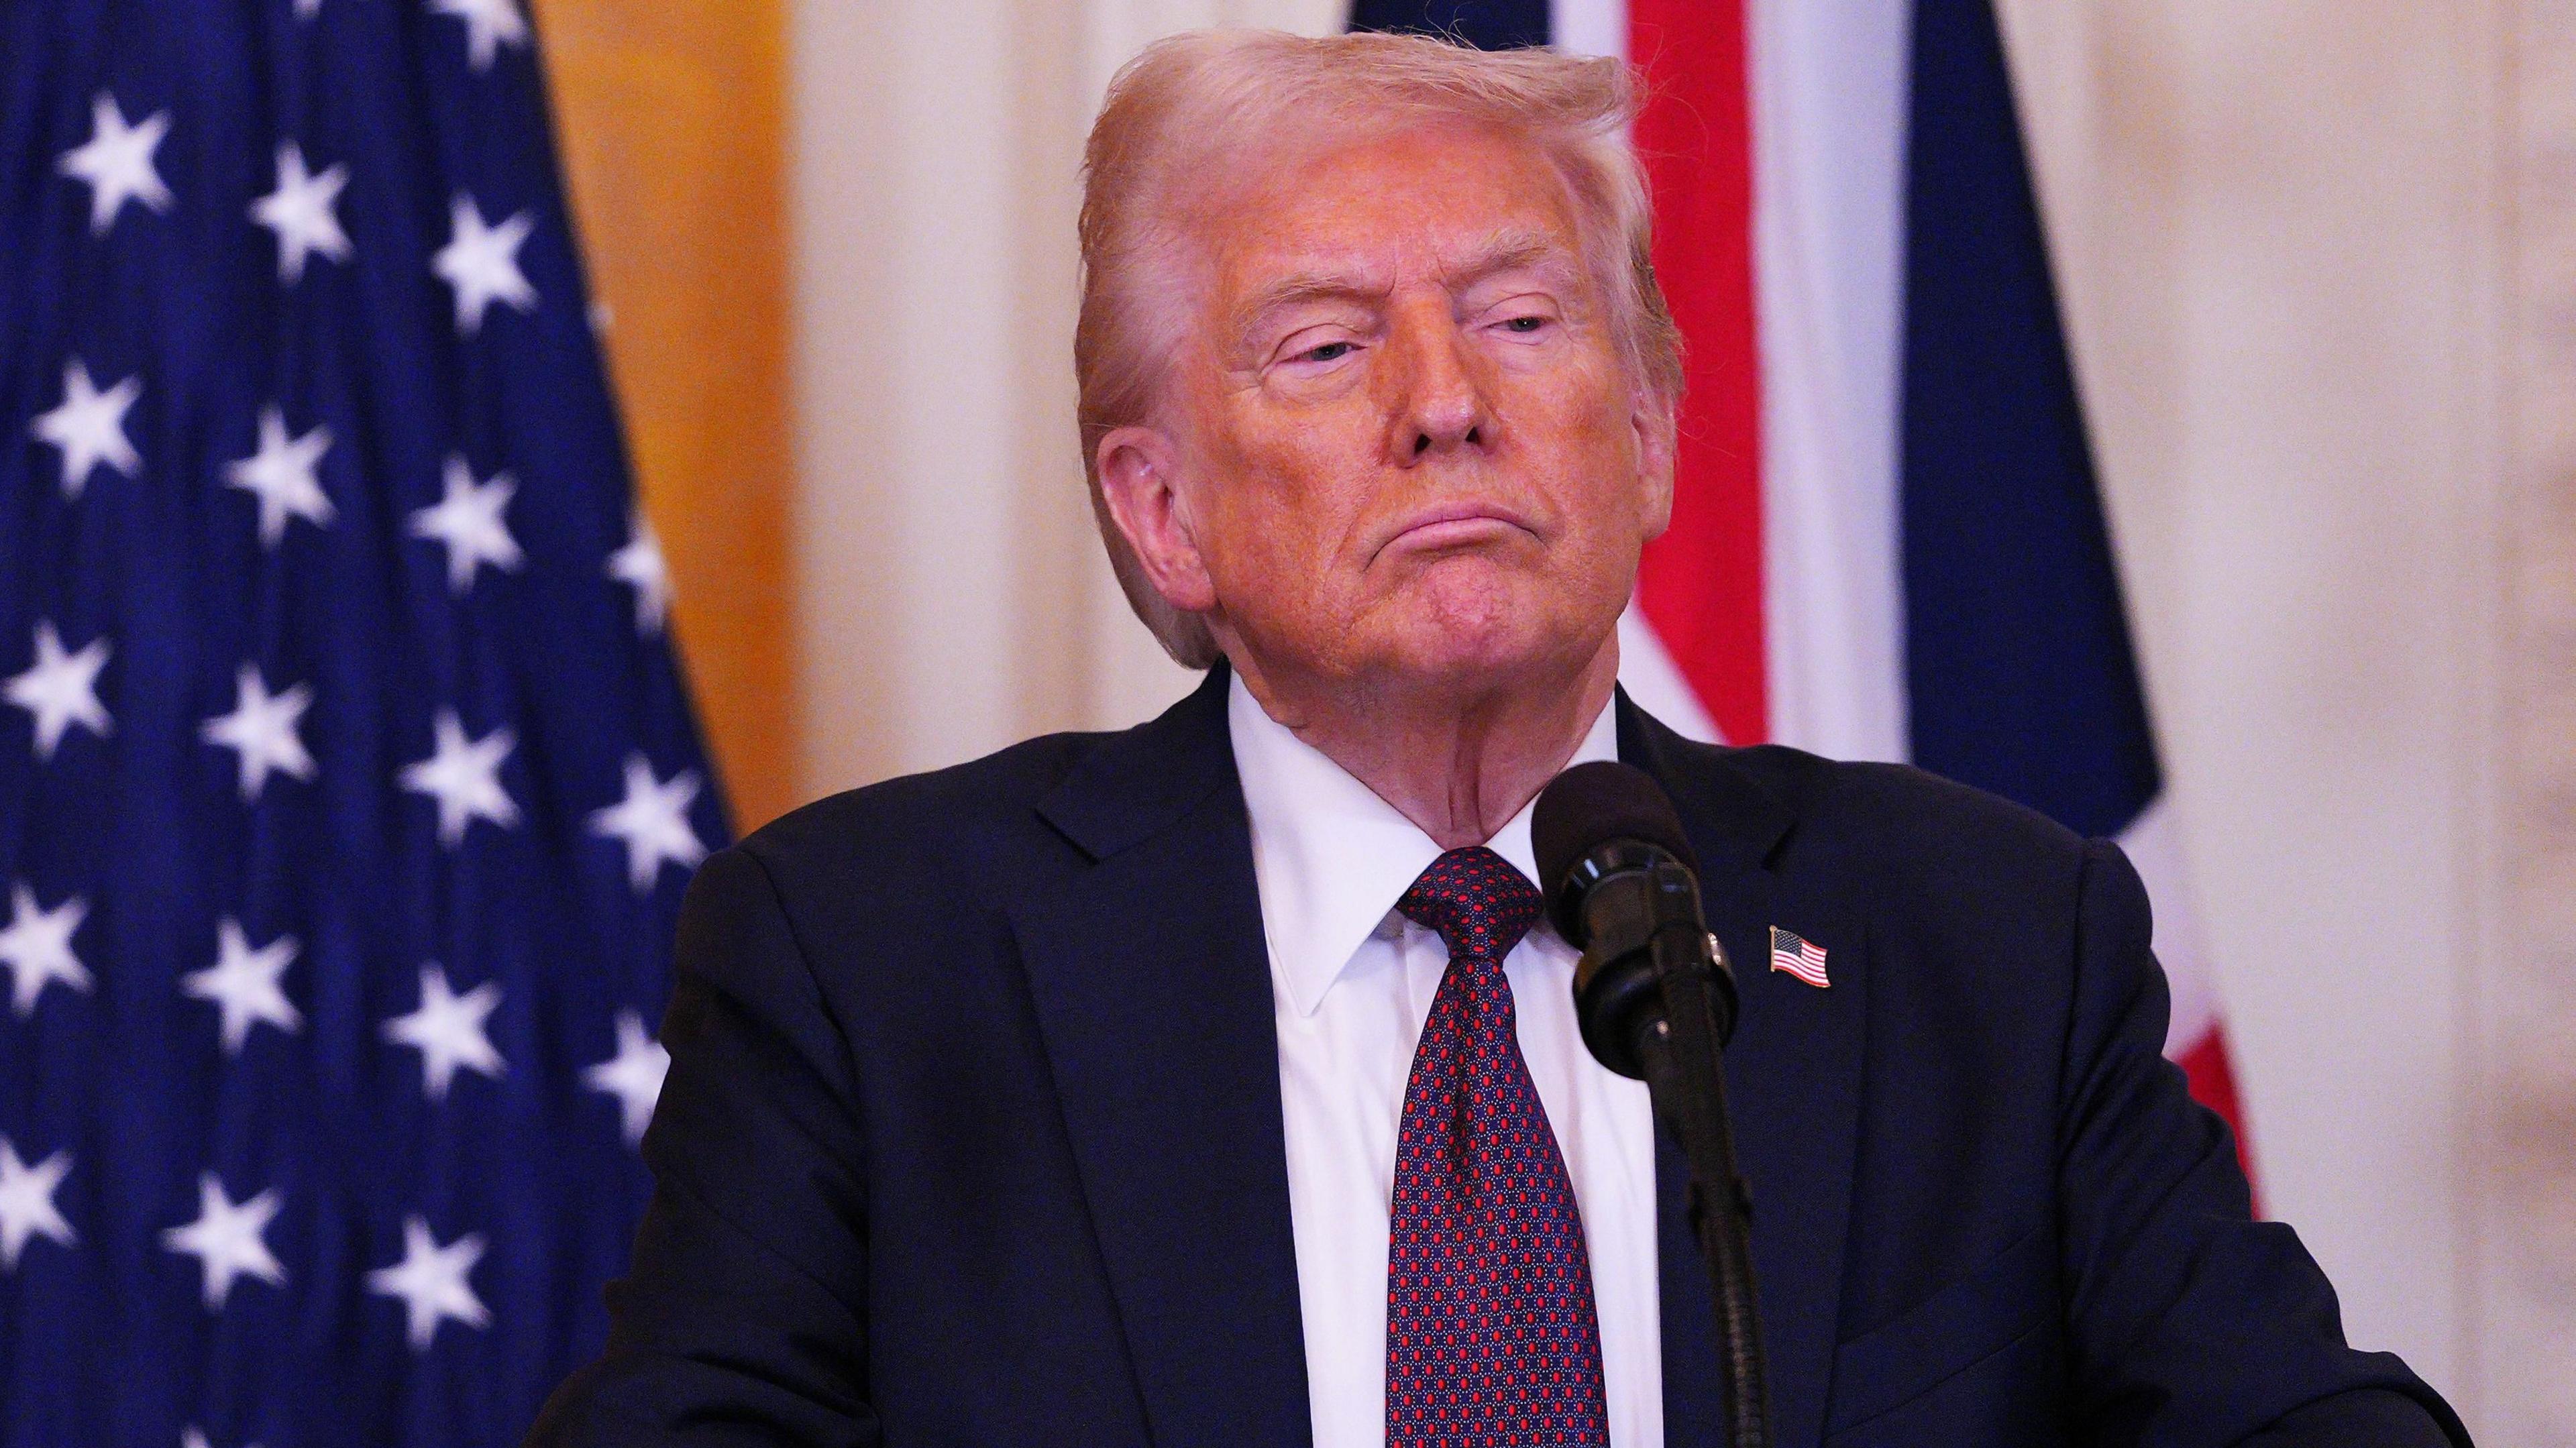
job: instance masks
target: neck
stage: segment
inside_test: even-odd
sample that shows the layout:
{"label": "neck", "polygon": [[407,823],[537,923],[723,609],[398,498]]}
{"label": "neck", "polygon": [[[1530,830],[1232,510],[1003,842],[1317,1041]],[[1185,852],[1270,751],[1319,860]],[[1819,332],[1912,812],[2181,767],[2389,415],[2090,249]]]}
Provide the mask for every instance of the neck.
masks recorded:
{"label": "neck", "polygon": [[1263,669],[1259,661],[1229,649],[1246,686],[1267,714],[1367,786],[1445,850],[1486,843],[1564,767],[1612,696],[1619,659],[1615,632],[1590,656],[1569,667],[1537,669],[1502,680],[1481,680],[1471,687],[1437,684],[1413,686],[1381,680],[1315,680]]}

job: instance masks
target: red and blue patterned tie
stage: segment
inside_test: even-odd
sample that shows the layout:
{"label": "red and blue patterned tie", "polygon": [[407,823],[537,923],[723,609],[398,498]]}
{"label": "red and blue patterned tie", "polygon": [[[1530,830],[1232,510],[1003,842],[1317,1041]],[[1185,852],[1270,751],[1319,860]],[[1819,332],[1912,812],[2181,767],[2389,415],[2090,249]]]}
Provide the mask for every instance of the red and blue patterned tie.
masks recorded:
{"label": "red and blue patterned tie", "polygon": [[1541,897],[1516,868],[1488,848],[1449,850],[1397,902],[1401,913],[1441,935],[1452,956],[1421,1035],[1405,1095],[1392,1197],[1386,1405],[1389,1448],[1498,1448],[1502,1445],[1607,1445],[1604,1383],[1592,1282],[1580,1216],[1566,1166],[1517,1043],[1513,999],[1501,962],[1541,915]]}

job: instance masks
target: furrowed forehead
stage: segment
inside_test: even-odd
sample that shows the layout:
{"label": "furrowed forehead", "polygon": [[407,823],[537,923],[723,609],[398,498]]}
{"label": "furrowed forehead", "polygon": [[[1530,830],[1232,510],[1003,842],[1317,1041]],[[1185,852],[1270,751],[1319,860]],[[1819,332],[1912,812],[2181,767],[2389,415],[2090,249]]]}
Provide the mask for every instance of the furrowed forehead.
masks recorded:
{"label": "furrowed forehead", "polygon": [[1573,237],[1520,224],[1498,228],[1480,243],[1445,261],[1442,275],[1452,290],[1462,290],[1496,274],[1527,271],[1541,273],[1553,282],[1570,282],[1580,276],[1581,264]]}
{"label": "furrowed forehead", "polygon": [[[1547,286],[1580,286],[1584,271],[1570,239],[1533,226],[1514,224],[1500,227],[1437,258],[1438,274],[1445,288],[1456,294],[1490,278],[1509,273],[1534,272]],[[1250,331],[1278,313],[1317,303],[1346,302],[1366,304],[1382,301],[1392,288],[1394,279],[1381,265],[1359,260],[1313,258],[1290,262],[1288,269],[1253,286],[1234,310],[1238,330]]]}

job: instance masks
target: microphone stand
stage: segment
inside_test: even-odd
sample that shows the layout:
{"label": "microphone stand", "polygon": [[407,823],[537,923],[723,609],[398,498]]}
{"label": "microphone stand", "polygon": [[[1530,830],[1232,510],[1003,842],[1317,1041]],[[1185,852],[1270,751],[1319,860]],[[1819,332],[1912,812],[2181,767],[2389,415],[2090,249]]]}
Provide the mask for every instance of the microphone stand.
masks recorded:
{"label": "microphone stand", "polygon": [[1715,972],[1725,970],[1723,950],[1712,935],[1674,921],[1655,931],[1650,947],[1652,966],[1666,1009],[1636,1040],[1656,1116],[1670,1124],[1688,1161],[1687,1214],[1712,1275],[1725,1416],[1732,1448],[1770,1448],[1772,1439],[1749,1239],[1751,1198],[1738,1170],[1723,1079],[1721,1038],[1714,1001]]}

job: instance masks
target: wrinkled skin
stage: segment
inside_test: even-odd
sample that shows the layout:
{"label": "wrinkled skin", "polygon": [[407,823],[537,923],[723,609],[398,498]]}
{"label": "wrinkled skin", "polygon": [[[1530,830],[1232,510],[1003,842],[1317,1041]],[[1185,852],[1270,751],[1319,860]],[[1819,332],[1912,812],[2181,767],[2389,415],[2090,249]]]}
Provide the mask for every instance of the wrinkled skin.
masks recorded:
{"label": "wrinkled skin", "polygon": [[1609,695],[1617,670],[1616,620],[1633,588],[1640,551],[1670,515],[1669,423],[1623,368],[1595,272],[1583,260],[1571,198],[1546,157],[1522,141],[1458,122],[1365,132],[1335,146],[1289,153],[1184,219],[1193,276],[1176,280],[1183,324],[1155,421],[1105,435],[1097,459],[1110,509],[1166,600],[1204,616],[1220,646],[1267,712],[1355,774],[1445,846],[1483,842],[1563,764]]}

